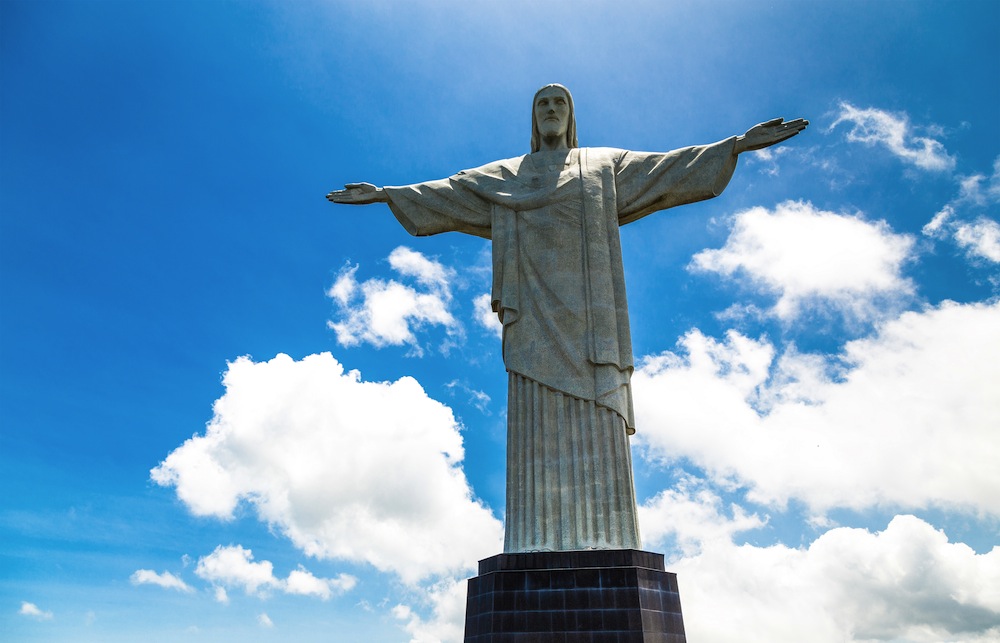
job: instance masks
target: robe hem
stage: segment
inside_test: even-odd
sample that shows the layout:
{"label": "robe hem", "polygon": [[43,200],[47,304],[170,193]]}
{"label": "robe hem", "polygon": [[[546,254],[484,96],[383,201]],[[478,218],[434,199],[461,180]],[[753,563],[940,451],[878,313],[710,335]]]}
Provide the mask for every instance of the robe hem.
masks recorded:
{"label": "robe hem", "polygon": [[515,370],[507,369],[508,373],[512,374],[535,383],[555,393],[558,393],[575,399],[593,403],[598,406],[612,412],[622,420],[627,435],[631,436],[636,433],[635,427],[630,427],[627,418],[623,416],[621,412],[597,399],[576,395],[551,386],[537,379]]}

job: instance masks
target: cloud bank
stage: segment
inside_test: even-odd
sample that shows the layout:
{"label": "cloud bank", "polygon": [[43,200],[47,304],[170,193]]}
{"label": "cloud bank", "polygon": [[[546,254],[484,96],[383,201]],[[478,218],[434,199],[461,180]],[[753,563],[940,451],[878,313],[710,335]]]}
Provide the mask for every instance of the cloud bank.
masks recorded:
{"label": "cloud bank", "polygon": [[464,640],[464,631],[467,591],[467,582],[465,578],[443,579],[427,588],[420,603],[430,609],[431,614],[430,618],[423,618],[410,605],[400,604],[393,607],[392,615],[403,622],[403,627],[411,636],[411,643],[435,643],[439,642],[460,643]]}
{"label": "cloud bank", "polygon": [[[194,436],[172,452],[150,475],[156,483],[171,487],[194,514],[229,519],[241,502],[252,508],[261,520],[277,528],[308,555],[366,562],[411,584],[432,576],[472,570],[477,560],[501,549],[502,527],[491,511],[475,498],[461,467],[464,451],[459,427],[450,409],[429,397],[415,380],[406,376],[394,382],[365,382],[358,371],[347,372],[328,352],[296,361],[282,354],[264,363],[241,358],[230,364],[223,380],[227,393],[214,404],[214,416],[204,435]],[[237,562],[243,553],[216,550]],[[248,592],[267,586],[263,581]],[[258,568],[259,578],[270,578]]]}
{"label": "cloud bank", "polygon": [[944,533],[912,515],[894,516],[884,531],[873,533],[863,529],[837,528],[826,531],[806,547],[794,548],[781,544],[764,547],[734,543],[734,534],[761,526],[764,521],[733,506],[729,517],[718,495],[689,479],[676,490],[664,492],[639,508],[647,548],[677,543],[682,554],[668,566],[679,575],[686,628],[691,639],[721,643],[764,643],[808,640],[814,643],[839,643],[843,641],[988,642],[1000,635],[1000,547],[979,555],[962,543],[951,543]]}
{"label": "cloud bank", "polygon": [[1000,324],[1000,304],[959,304],[947,302],[921,312],[910,312],[882,325],[876,335],[848,343],[836,358],[796,353],[793,347],[779,355],[772,343],[730,331],[722,341],[711,338],[694,329],[680,340],[678,350],[646,358],[633,379],[639,439],[648,458],[663,463],[688,459],[718,480],[749,487],[752,501],[780,507],[794,497],[820,514],[836,506],[859,509],[876,506],[941,507],[1000,516],[1000,434],[1000,401],[995,384],[1000,381],[1000,346],[995,337]]}

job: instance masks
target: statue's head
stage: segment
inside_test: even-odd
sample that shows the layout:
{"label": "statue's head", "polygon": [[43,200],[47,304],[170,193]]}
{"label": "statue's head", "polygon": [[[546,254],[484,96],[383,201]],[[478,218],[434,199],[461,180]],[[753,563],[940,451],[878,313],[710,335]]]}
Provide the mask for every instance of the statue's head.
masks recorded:
{"label": "statue's head", "polygon": [[550,84],[543,87],[536,92],[532,105],[532,125],[531,148],[532,153],[540,151],[542,139],[552,136],[565,136],[566,148],[574,148],[578,147],[574,106],[572,96],[567,88],[559,84]]}

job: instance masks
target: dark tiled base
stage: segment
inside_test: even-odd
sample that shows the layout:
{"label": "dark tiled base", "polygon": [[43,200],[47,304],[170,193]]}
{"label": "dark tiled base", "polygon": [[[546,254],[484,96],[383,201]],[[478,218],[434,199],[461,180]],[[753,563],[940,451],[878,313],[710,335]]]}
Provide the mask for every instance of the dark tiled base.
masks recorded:
{"label": "dark tiled base", "polygon": [[480,561],[478,576],[469,580],[464,643],[517,643],[540,642],[569,643],[686,643],[676,576],[664,571],[663,555],[635,550],[587,550],[587,551],[502,554]]}

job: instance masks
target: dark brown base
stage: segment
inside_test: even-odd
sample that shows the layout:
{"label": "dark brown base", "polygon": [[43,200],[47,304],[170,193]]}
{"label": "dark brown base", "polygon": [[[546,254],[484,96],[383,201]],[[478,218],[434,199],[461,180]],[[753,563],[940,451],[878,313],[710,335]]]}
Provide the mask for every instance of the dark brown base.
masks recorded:
{"label": "dark brown base", "polygon": [[664,555],[635,550],[589,550],[585,551],[502,554],[479,561],[479,575],[469,580],[464,643],[517,643],[540,642],[567,643],[686,643],[677,584],[675,574],[664,572]]}

